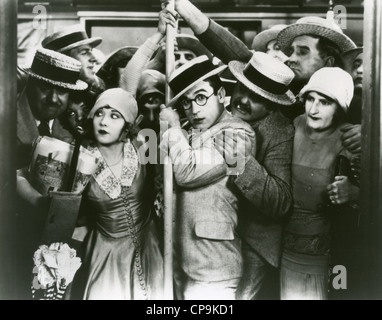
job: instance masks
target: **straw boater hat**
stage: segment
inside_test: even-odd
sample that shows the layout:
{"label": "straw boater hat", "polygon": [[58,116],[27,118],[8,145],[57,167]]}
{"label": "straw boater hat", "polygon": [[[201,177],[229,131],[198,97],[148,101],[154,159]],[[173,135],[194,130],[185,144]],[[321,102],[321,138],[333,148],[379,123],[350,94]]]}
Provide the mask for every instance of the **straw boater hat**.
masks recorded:
{"label": "straw boater hat", "polygon": [[195,53],[196,56],[207,55],[208,59],[212,59],[212,53],[195,37],[191,35],[185,34],[177,34],[176,36],[176,40],[178,47],[178,49],[188,49]]}
{"label": "straw boater hat", "polygon": [[83,45],[89,45],[93,48],[97,46],[102,42],[102,38],[96,37],[89,38],[86,33],[85,29],[80,25],[74,25],[63,29],[48,36],[42,41],[42,47],[48,49],[60,52],[64,52]]}
{"label": "straw boater hat", "polygon": [[114,75],[113,71],[117,68],[125,68],[127,64],[136,52],[139,47],[133,46],[125,46],[116,50],[109,54],[104,62],[98,71],[96,75],[102,79],[106,82]]}
{"label": "straw boater hat", "polygon": [[343,32],[341,28],[334,22],[332,23],[326,19],[320,17],[314,16],[308,16],[302,18],[298,20],[293,24],[288,26],[284,29],[280,31],[277,37],[277,40],[281,48],[281,50],[285,52],[290,46],[295,38],[299,36],[306,35],[313,35],[322,37],[330,40],[334,43],[340,48],[341,52],[345,52],[356,47],[355,43],[347,36]]}
{"label": "straw boater hat", "polygon": [[346,113],[353,97],[354,86],[352,77],[345,71],[337,67],[324,67],[315,72],[311,77],[309,81],[305,87],[300,91],[299,95],[303,97],[309,92],[314,91],[322,94],[331,98],[338,103],[345,112]]}
{"label": "straw boater hat", "polygon": [[278,39],[277,38],[277,36],[280,31],[287,27],[287,25],[283,24],[278,24],[273,26],[268,29],[261,32],[254,37],[252,45],[252,49],[256,51],[266,52],[267,50],[267,45],[270,41]]}
{"label": "straw boater hat", "polygon": [[87,89],[88,85],[79,79],[82,64],[77,60],[52,50],[50,50],[41,48],[36,51],[31,67],[24,70],[29,74],[30,77],[38,79],[59,87],[74,90],[83,90]]}
{"label": "straw boater hat", "polygon": [[221,74],[220,73],[228,67],[226,65],[218,66],[214,65],[211,61],[206,55],[204,55],[193,59],[183,65],[174,71],[169,78],[169,85],[174,95],[168,106],[172,107],[181,96],[191,88],[200,82],[207,79],[212,76]]}
{"label": "straw boater hat", "polygon": [[342,60],[346,69],[350,69],[350,68],[353,63],[355,59],[359,54],[363,52],[363,47],[359,47],[347,51],[342,54],[341,57]]}
{"label": "straw boater hat", "polygon": [[245,63],[238,61],[231,61],[228,65],[231,72],[238,81],[244,85],[250,90],[268,100],[281,105],[291,105],[296,102],[295,95],[289,90],[289,86],[294,77],[293,71],[279,60],[263,52],[255,52],[249,62]]}

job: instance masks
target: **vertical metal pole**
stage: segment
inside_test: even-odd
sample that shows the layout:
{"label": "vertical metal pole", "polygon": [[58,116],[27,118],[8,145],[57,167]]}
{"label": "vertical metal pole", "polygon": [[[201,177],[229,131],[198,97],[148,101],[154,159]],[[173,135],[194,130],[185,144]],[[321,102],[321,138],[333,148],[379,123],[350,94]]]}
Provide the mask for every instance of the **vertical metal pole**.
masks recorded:
{"label": "vertical metal pole", "polygon": [[16,257],[15,252],[15,215],[16,171],[16,151],[16,106],[17,82],[16,78],[17,56],[17,1],[11,0],[0,0],[0,104],[0,200],[0,300],[5,299],[16,299],[16,294],[15,261]]}
{"label": "vertical metal pole", "polygon": [[[164,298],[167,300],[173,300],[173,175],[171,159],[167,156],[165,159],[164,168],[164,245]],[[174,69],[175,62],[174,59],[174,42],[176,29],[167,24],[166,31],[166,79],[168,80]],[[167,83],[166,88],[166,106],[172,98],[172,93],[170,88]],[[173,0],[167,5],[167,9],[174,10],[174,1]]]}
{"label": "vertical metal pole", "polygon": [[382,143],[381,136],[382,112],[381,94],[382,50],[382,27],[381,23],[382,17],[382,2],[379,0],[365,0],[364,5],[364,28],[363,35],[364,51],[363,55],[364,65],[363,90],[362,135],[362,150],[361,193],[362,231],[362,244],[365,249],[363,259],[364,263],[363,268],[364,281],[366,288],[366,299],[382,299]]}

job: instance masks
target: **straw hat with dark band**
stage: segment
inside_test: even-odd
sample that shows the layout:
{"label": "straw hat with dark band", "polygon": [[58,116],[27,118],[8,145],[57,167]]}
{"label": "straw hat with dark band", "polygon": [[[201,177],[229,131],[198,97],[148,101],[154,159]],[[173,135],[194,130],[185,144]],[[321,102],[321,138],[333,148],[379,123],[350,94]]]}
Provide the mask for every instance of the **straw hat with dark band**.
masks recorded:
{"label": "straw hat with dark band", "polygon": [[81,25],[73,25],[62,30],[54,33],[46,37],[42,42],[42,47],[48,49],[60,52],[64,52],[83,45],[89,45],[93,48],[97,46],[102,42],[102,38],[98,37],[89,38],[86,33],[84,29]]}
{"label": "straw hat with dark band", "polygon": [[85,90],[88,86],[84,81],[79,80],[80,72],[82,67],[81,63],[77,60],[52,50],[45,49],[41,48],[36,51],[31,67],[24,70],[32,77],[41,80],[56,86],[73,90]]}
{"label": "straw hat with dark band", "polygon": [[292,70],[280,61],[265,53],[261,52],[255,52],[250,60],[247,64],[239,61],[231,61],[228,65],[231,72],[237,80],[238,80],[250,90],[268,100],[283,105],[292,105],[295,101],[295,95],[289,90],[289,86],[294,77],[294,74]]}
{"label": "straw hat with dark band", "polygon": [[172,107],[182,95],[195,85],[200,82],[210,77],[215,75],[219,75],[223,70],[227,68],[227,65],[220,66],[216,66],[211,62],[205,54],[201,56],[196,58],[183,65],[177,69],[173,72],[169,79],[169,85],[173,92],[174,96],[170,102],[169,101],[169,106]]}
{"label": "straw hat with dark band", "polygon": [[335,23],[332,23],[326,19],[320,17],[312,16],[307,16],[309,17],[304,17],[298,20],[293,24],[280,31],[277,37],[277,40],[281,48],[281,50],[285,52],[290,46],[295,38],[299,36],[306,35],[313,35],[322,37],[330,40],[334,43],[340,48],[341,52],[345,52],[356,47],[355,43],[347,36],[343,32],[341,28]]}

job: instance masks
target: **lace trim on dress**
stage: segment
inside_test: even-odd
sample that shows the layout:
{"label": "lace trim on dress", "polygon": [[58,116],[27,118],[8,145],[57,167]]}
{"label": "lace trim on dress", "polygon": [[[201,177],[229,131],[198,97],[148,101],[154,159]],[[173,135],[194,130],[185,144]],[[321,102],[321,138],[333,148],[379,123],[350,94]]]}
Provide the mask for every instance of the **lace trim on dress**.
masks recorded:
{"label": "lace trim on dress", "polygon": [[93,176],[100,187],[111,199],[115,199],[119,197],[121,193],[122,187],[120,186],[130,187],[134,179],[135,175],[139,168],[138,161],[138,156],[136,151],[132,143],[128,140],[124,145],[123,154],[123,162],[122,173],[120,178],[116,178],[112,171],[107,165],[100,151],[97,146],[92,146],[88,147],[89,151],[98,159],[98,166]]}

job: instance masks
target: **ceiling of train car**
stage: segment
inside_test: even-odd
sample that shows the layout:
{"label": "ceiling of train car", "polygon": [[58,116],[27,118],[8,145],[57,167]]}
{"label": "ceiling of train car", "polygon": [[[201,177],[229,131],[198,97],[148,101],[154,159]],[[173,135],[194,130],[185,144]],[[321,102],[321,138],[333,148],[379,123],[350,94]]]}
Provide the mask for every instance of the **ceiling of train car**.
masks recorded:
{"label": "ceiling of train car", "polygon": [[[319,12],[326,11],[328,6],[329,0],[192,0],[198,7],[207,12],[268,12]],[[100,11],[104,10],[111,11],[158,11],[160,6],[160,0],[48,0],[44,1],[28,0],[18,0],[19,7],[19,11],[29,11],[30,7],[38,4],[49,5],[51,9],[59,11],[77,11],[81,10],[92,11]],[[363,12],[363,0],[335,0],[333,5],[341,5],[345,6],[348,12],[360,13]]]}

